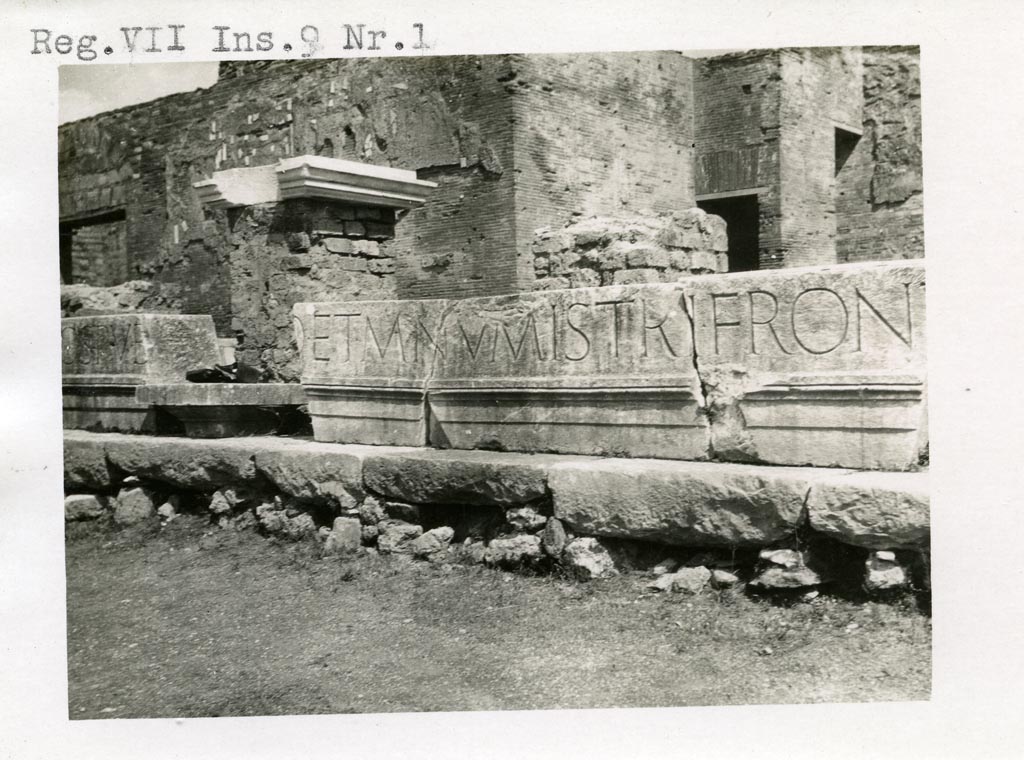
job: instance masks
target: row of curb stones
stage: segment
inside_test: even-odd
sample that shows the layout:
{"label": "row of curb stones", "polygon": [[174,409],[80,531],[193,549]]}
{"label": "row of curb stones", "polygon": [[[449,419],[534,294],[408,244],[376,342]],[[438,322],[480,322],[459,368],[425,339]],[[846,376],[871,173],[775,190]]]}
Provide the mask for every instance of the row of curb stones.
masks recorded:
{"label": "row of curb stones", "polygon": [[[445,562],[454,558],[509,567],[557,561],[581,578],[605,578],[635,564],[624,558],[622,547],[636,541],[666,541],[681,547],[778,547],[792,538],[803,519],[822,534],[868,550],[866,587],[879,590],[906,585],[907,572],[894,550],[927,551],[927,492],[919,473],[899,484],[901,474],[822,470],[812,471],[751,466],[642,460],[596,460],[592,458],[324,444],[294,439],[260,438],[207,441],[65,431],[65,490],[109,491],[126,485],[112,502],[104,495],[72,493],[66,505],[67,520],[90,519],[112,510],[120,525],[155,515],[171,520],[178,506],[162,493],[182,490],[210,495],[208,508],[223,526],[254,527],[288,538],[322,537],[326,554],[345,554],[371,547],[381,552]],[[762,553],[753,588],[810,588],[828,580],[813,572],[806,552],[771,556],[772,549]],[[419,524],[421,512],[461,506],[501,511],[503,530],[485,538],[472,531],[456,546],[453,526]],[[729,569],[709,568],[703,585],[727,587]],[[690,588],[703,573],[685,573],[692,578],[656,581],[667,588]],[[330,529],[313,518],[332,512],[336,516]],[[125,482],[117,474],[131,473]]]}

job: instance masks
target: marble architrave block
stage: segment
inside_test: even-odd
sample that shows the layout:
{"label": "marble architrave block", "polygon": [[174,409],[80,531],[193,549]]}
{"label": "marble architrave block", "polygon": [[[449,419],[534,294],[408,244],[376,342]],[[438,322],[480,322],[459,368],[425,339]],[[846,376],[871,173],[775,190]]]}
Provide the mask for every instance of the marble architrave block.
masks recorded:
{"label": "marble architrave block", "polygon": [[299,304],[295,308],[297,339],[303,350],[305,384],[317,440],[459,448],[808,465],[899,470],[914,466],[925,427],[924,264],[899,262],[690,277],[678,283],[604,287],[455,300]]}
{"label": "marble architrave block", "polygon": [[697,372],[701,378],[710,425],[711,447],[718,459],[783,464],[902,470],[915,465],[926,429],[925,265],[919,261],[841,265],[686,278],[679,283],[694,321]]}
{"label": "marble architrave block", "polygon": [[707,457],[705,421],[699,410],[699,387],[693,371],[689,324],[673,285],[613,287],[458,300],[300,304],[295,307],[298,341],[303,347],[305,385],[316,439],[361,443],[572,453],[700,459]]}
{"label": "marble architrave block", "polygon": [[433,344],[447,302],[442,300],[419,301],[379,301],[304,303],[296,304],[293,309],[296,343],[300,347],[304,369],[302,379],[316,441],[392,445],[422,446],[427,444],[426,383],[434,370],[436,353]]}
{"label": "marble architrave block", "polygon": [[466,299],[450,303],[440,344],[446,349],[428,386],[431,444],[444,447],[683,459],[707,458],[706,420],[700,412],[699,381],[693,369],[691,329],[677,290],[671,285],[633,285],[540,292],[511,296]]}
{"label": "marble architrave block", "polygon": [[207,315],[183,315],[139,313],[65,318],[62,322],[63,419],[65,428],[139,432],[153,430],[154,414],[150,405],[136,400],[136,390],[143,385],[184,381],[187,370],[212,365],[218,361],[216,338],[212,318]]}

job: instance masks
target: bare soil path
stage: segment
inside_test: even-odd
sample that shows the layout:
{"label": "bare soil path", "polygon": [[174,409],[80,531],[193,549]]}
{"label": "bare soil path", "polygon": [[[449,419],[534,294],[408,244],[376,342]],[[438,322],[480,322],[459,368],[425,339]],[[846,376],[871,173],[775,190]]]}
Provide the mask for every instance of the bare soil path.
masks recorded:
{"label": "bare soil path", "polygon": [[347,562],[320,557],[314,544],[287,545],[249,533],[217,530],[196,517],[181,516],[162,529],[136,532],[103,526],[70,525],[67,539],[69,702],[70,718],[188,717],[367,712],[626,707],[928,699],[930,687],[931,620],[909,598],[883,603],[821,596],[811,602],[781,604],[732,592],[660,595],[644,593],[639,574],[590,584],[551,577],[527,577],[481,567],[441,566],[370,557]]}

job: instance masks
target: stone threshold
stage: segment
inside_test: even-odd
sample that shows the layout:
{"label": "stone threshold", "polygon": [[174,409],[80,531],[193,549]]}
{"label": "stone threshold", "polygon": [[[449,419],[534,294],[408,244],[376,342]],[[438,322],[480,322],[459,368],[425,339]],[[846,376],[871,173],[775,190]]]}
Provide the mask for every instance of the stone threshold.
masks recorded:
{"label": "stone threshold", "polygon": [[677,546],[710,547],[759,547],[787,540],[804,527],[848,544],[871,549],[927,549],[930,533],[928,472],[893,472],[547,454],[534,454],[314,442],[307,439],[258,436],[237,438],[197,439],[64,430],[66,491],[115,489],[121,473],[155,481],[186,491],[210,492],[223,487],[273,486],[283,493],[302,499],[322,499],[339,492],[376,496],[417,505],[488,505],[506,508],[549,501],[554,515],[580,534],[648,541]]}

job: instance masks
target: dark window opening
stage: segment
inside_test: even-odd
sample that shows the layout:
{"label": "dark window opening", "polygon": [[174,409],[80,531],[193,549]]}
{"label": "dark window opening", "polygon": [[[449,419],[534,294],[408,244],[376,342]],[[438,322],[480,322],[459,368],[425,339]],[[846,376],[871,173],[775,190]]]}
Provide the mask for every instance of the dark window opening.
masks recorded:
{"label": "dark window opening", "polygon": [[61,282],[65,284],[79,283],[100,286],[118,285],[129,279],[125,211],[121,209],[88,217],[62,222],[59,227],[59,262]]}
{"label": "dark window opening", "polygon": [[696,205],[707,213],[719,216],[726,221],[728,235],[728,252],[729,272],[752,271],[759,269],[759,205],[757,195],[752,194],[725,198],[700,201]]}
{"label": "dark window opening", "polygon": [[860,135],[840,128],[835,128],[835,175],[838,175],[852,154],[857,144],[860,139]]}

